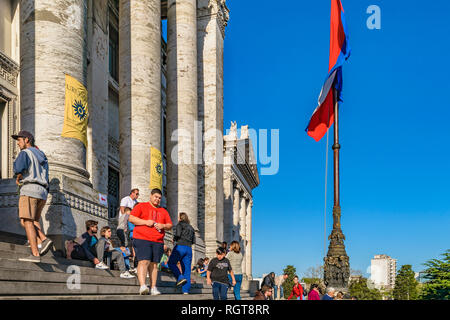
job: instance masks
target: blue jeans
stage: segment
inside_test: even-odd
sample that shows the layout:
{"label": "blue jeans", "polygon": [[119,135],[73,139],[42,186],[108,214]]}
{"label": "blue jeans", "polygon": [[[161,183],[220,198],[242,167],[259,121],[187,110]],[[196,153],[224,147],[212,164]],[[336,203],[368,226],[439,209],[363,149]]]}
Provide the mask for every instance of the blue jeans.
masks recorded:
{"label": "blue jeans", "polygon": [[228,285],[217,282],[213,282],[212,285],[213,292],[213,296],[214,300],[227,300],[227,297]]}
{"label": "blue jeans", "polygon": [[[278,292],[278,286],[276,285],[274,285],[274,299],[277,299],[278,294],[277,290]],[[283,298],[284,296],[283,286],[281,286],[283,285],[279,286],[280,291],[280,295],[279,299]]]}
{"label": "blue jeans", "polygon": [[[185,278],[187,281],[182,287],[182,293],[189,293],[191,285],[191,272],[192,252],[192,248],[188,246],[180,245],[176,245],[173,249],[172,253],[168,261],[168,265],[170,269],[176,278],[177,282]],[[183,274],[181,274],[176,264],[180,261],[181,266]]]}
{"label": "blue jeans", "polygon": [[[235,274],[234,276],[236,281],[236,285],[233,288],[233,293],[236,301],[237,300],[241,300],[240,291],[242,283],[242,279],[243,275],[241,274]],[[229,276],[228,274],[229,282],[232,283],[232,279],[230,274]]]}

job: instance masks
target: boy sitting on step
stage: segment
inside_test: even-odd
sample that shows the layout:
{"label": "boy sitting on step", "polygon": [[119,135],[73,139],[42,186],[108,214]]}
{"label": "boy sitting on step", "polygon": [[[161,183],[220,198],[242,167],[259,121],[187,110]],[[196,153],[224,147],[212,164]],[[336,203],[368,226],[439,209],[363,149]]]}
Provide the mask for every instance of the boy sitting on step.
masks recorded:
{"label": "boy sitting on step", "polygon": [[111,240],[111,229],[108,225],[102,228],[100,233],[101,237],[98,241],[96,248],[97,258],[101,261],[103,261],[105,257],[109,257],[111,260],[111,262],[116,261],[119,267],[121,273],[119,277],[128,279],[136,277],[128,272],[126,268],[124,258],[121,252],[125,252],[125,247],[120,247],[120,252],[113,247]]}

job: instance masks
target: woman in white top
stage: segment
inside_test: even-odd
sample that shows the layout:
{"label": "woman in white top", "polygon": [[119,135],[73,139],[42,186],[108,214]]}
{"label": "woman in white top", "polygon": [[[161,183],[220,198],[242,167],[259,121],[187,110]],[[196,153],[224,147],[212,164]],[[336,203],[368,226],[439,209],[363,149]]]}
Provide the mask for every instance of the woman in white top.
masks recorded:
{"label": "woman in white top", "polygon": [[[232,269],[234,273],[236,284],[233,288],[233,292],[236,300],[241,300],[240,292],[242,281],[243,274],[242,273],[242,263],[243,257],[240,246],[239,242],[233,241],[230,245],[230,250],[226,256],[226,257],[230,262]],[[231,278],[229,274],[228,276],[231,284]]]}

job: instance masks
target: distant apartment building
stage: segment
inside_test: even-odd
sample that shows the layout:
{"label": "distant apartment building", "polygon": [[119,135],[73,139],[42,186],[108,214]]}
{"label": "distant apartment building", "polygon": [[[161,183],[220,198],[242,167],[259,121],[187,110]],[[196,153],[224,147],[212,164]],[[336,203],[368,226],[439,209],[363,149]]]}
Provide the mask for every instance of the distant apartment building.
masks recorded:
{"label": "distant apartment building", "polygon": [[383,254],[379,255],[375,255],[373,259],[371,259],[371,273],[370,280],[374,283],[375,287],[379,288],[384,288],[389,289],[394,288],[396,275],[396,266],[397,260]]}

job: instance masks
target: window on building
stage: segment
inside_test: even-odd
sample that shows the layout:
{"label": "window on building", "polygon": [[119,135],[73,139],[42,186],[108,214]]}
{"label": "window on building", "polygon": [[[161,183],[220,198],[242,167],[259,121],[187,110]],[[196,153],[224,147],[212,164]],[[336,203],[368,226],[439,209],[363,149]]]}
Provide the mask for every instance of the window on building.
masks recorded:
{"label": "window on building", "polygon": [[120,203],[118,202],[120,201],[119,196],[119,172],[115,169],[109,166],[108,171],[108,218],[112,218],[116,217]]}
{"label": "window on building", "polygon": [[109,71],[111,76],[114,80],[118,81],[119,67],[119,38],[118,25],[119,27],[118,20],[118,6],[116,11],[114,7],[110,6],[109,15]]}

